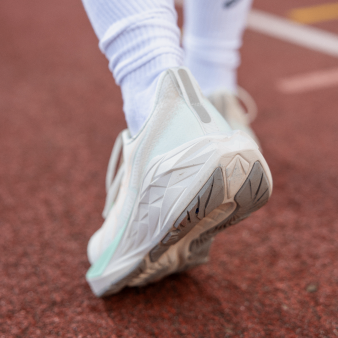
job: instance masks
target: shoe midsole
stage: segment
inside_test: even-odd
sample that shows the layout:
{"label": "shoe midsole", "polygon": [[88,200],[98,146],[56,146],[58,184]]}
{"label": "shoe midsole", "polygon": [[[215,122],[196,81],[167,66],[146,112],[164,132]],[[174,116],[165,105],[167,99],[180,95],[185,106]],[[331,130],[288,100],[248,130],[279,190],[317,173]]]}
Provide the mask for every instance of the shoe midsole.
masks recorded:
{"label": "shoe midsole", "polygon": [[[87,278],[94,292],[98,295],[102,294],[110,285],[116,283],[125,277],[154,247],[160,243],[174,225],[179,217],[210,177],[216,168],[221,168],[224,180],[224,184],[225,188],[223,204],[232,202],[235,194],[243,183],[247,175],[250,171],[255,161],[261,162],[272,186],[271,174],[265,161],[254,142],[242,132],[236,132],[231,137],[221,136],[208,136],[195,141],[175,149],[158,160],[160,164],[165,162],[167,158],[170,164],[170,159],[177,157],[184,153],[188,158],[196,153],[198,158],[199,153],[206,152],[205,147],[209,147],[212,153],[208,159],[201,167],[179,198],[170,207],[162,205],[161,211],[167,208],[169,211],[164,215],[160,231],[155,228],[154,235],[148,242],[144,242],[140,245],[114,261],[113,255],[111,263],[102,276],[94,278]],[[142,194],[152,187],[151,183],[147,178],[148,172],[145,176],[138,200],[137,208],[140,208],[140,204],[142,200]],[[194,159],[191,160],[189,166],[177,169],[182,171],[182,175],[185,176],[185,170],[194,170]],[[170,168],[169,164],[165,169],[164,175],[175,172],[173,164]],[[167,187],[164,191],[166,192],[171,187]],[[152,165],[150,171],[154,169],[154,165]],[[195,168],[198,164],[198,159],[196,162]],[[236,172],[242,170],[242,174]],[[177,184],[183,184],[179,180]]]}

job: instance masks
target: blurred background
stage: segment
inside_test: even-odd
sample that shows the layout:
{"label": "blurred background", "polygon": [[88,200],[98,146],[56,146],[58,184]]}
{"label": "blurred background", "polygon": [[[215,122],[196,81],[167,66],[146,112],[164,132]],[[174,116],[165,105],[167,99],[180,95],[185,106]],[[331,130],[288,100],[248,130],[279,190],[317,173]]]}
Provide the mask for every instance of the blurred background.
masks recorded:
{"label": "blurred background", "polygon": [[[210,263],[144,288],[125,289],[119,294],[103,300],[94,298],[84,277],[89,265],[86,255],[86,244],[91,235],[102,223],[101,214],[105,198],[104,177],[111,149],[118,132],[126,127],[120,93],[108,69],[108,63],[97,47],[98,43],[80,0],[1,0],[0,5],[0,294],[0,337],[178,337],[338,337],[338,132],[338,1],[308,0],[255,0],[244,39],[238,83],[250,92],[257,102],[259,113],[253,127],[259,138],[274,178],[274,193],[268,205],[237,226],[228,229],[217,237],[212,248]],[[182,25],[182,10],[178,4],[179,22]]]}

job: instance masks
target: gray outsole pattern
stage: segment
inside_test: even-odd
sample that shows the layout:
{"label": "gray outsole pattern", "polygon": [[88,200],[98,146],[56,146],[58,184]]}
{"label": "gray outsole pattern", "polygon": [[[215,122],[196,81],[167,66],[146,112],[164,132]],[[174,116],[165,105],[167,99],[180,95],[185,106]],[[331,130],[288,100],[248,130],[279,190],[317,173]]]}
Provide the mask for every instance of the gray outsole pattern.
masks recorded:
{"label": "gray outsole pattern", "polygon": [[[199,237],[191,241],[189,247],[190,255],[186,264],[175,272],[179,272],[198,265],[204,263],[207,259],[213,238],[220,232],[229,226],[236,224],[267,203],[269,196],[269,182],[267,177],[260,162],[257,160],[254,164],[249,175],[242,186],[236,194],[234,198],[237,205],[233,213],[222,222],[200,234]],[[176,243],[188,233],[198,222],[221,204],[224,199],[224,182],[221,168],[217,168],[200,191],[195,197],[177,220],[172,228],[157,246],[150,251],[149,256],[151,262],[156,262],[164,252],[168,250],[170,246]],[[146,260],[144,259],[137,268],[117,283],[112,285],[102,296],[108,296],[118,292],[146,270]],[[169,269],[164,267],[148,276],[139,286],[156,281],[166,276]]]}
{"label": "gray outsole pattern", "polygon": [[269,196],[269,181],[259,161],[255,162],[251,171],[248,177],[236,195],[234,199],[237,204],[235,211],[227,218],[225,220],[214,227],[204,232],[196,239],[190,243],[190,251],[194,257],[190,259],[198,260],[208,255],[208,248],[210,248],[212,238],[227,227],[236,224],[246,218],[253,212],[257,210],[267,203]]}
{"label": "gray outsole pattern", "polygon": [[168,250],[170,246],[178,242],[182,238],[203,218],[222,203],[224,199],[224,183],[222,169],[218,166],[211,176],[199,192],[184,211],[182,213],[171,229],[159,244],[152,249],[149,254],[151,262],[157,261],[164,252]]}

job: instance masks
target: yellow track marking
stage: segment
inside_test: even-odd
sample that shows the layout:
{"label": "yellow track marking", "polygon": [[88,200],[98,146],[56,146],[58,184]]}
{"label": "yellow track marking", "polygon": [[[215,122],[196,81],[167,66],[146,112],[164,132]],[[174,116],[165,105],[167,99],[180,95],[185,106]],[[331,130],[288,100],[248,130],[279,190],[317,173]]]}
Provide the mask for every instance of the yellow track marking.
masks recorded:
{"label": "yellow track marking", "polygon": [[288,17],[294,21],[304,24],[309,24],[321,22],[338,19],[338,3],[329,3],[326,4],[315,6],[301,8],[297,8],[292,10],[288,13]]}

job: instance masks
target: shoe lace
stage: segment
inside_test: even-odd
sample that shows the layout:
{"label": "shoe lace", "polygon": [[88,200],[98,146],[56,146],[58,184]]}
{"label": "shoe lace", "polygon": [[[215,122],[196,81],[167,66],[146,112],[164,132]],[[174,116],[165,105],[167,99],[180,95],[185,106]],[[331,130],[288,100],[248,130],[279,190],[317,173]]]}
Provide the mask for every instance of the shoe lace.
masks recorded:
{"label": "shoe lace", "polygon": [[251,123],[254,121],[257,116],[258,110],[257,105],[255,101],[248,91],[247,91],[242,87],[238,86],[237,93],[238,93],[238,97],[245,107],[248,119],[248,122]]}
{"label": "shoe lace", "polygon": [[121,157],[120,166],[117,171],[117,165],[119,160],[123,145],[122,136],[122,131],[117,137],[115,143],[113,147],[108,166],[107,170],[106,179],[106,191],[107,195],[106,197],[105,206],[102,215],[105,219],[107,217],[110,210],[112,206],[115,201],[120,188],[121,182],[125,169],[125,165]]}

